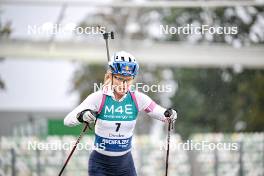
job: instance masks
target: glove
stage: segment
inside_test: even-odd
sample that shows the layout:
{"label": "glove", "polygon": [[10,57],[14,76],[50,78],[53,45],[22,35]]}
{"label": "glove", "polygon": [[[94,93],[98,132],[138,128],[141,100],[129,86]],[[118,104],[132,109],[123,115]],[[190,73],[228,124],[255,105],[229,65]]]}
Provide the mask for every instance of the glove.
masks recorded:
{"label": "glove", "polygon": [[167,117],[166,121],[174,123],[176,121],[177,117],[177,112],[171,108],[168,108],[164,113],[165,117]]}
{"label": "glove", "polygon": [[90,123],[95,122],[97,114],[96,112],[89,109],[85,110],[77,114],[77,118],[79,122],[83,123],[84,122]]}

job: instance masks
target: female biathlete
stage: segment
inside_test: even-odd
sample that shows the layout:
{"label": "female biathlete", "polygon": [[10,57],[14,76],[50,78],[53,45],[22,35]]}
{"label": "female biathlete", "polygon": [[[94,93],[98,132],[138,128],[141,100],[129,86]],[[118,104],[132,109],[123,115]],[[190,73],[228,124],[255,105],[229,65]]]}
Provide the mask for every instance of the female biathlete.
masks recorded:
{"label": "female biathlete", "polygon": [[134,79],[138,72],[139,66],[134,57],[130,54],[124,51],[121,51],[114,54],[108,64],[109,68],[105,76],[104,85],[103,89],[91,94],[77,107],[65,117],[64,124],[68,126],[74,126],[86,122],[90,123],[95,122],[95,136],[94,149],[90,155],[88,171],[90,176],[137,176],[131,152],[131,143],[137,117],[139,111],[144,111],[150,116],[163,122],[169,121],[175,121],[177,117],[176,111],[170,109],[170,117],[165,117],[164,115],[165,111],[169,111],[158,105],[150,98],[146,95],[130,88]]}

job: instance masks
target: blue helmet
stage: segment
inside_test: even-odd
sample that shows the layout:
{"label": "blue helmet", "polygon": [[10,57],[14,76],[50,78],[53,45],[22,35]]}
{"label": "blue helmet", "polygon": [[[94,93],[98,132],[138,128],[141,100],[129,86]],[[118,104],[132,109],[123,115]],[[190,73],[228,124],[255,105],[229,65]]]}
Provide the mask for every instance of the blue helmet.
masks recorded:
{"label": "blue helmet", "polygon": [[112,71],[112,74],[120,74],[124,76],[131,76],[135,77],[137,75],[139,68],[139,66],[134,56],[129,53],[128,53],[124,51],[120,51],[115,53],[114,54],[111,58],[111,59],[108,63],[108,64]]}

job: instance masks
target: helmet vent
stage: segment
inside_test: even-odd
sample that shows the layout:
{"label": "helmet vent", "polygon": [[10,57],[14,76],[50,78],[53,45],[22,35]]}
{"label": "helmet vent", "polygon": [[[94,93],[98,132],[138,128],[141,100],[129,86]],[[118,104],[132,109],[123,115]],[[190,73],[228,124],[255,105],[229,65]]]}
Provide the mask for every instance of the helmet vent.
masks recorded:
{"label": "helmet vent", "polygon": [[124,57],[123,56],[121,57],[122,61],[124,61]]}
{"label": "helmet vent", "polygon": [[135,72],[136,66],[134,66],[133,71],[134,72]]}
{"label": "helmet vent", "polygon": [[118,56],[117,55],[115,59],[118,60]]}
{"label": "helmet vent", "polygon": [[131,62],[131,58],[129,56],[129,62]]}
{"label": "helmet vent", "polygon": [[121,69],[120,64],[118,62],[117,67],[117,68],[120,73]]}

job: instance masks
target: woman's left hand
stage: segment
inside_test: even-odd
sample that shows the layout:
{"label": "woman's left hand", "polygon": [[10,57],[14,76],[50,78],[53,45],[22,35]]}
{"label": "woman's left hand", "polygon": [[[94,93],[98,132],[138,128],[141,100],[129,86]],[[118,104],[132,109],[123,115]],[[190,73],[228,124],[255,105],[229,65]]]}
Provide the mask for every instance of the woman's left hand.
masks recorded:
{"label": "woman's left hand", "polygon": [[168,109],[164,112],[165,118],[166,116],[166,121],[174,123],[176,121],[177,117],[177,113],[174,109],[170,108]]}

